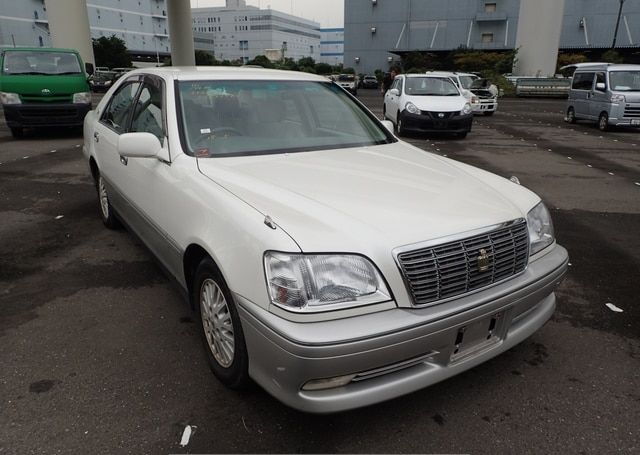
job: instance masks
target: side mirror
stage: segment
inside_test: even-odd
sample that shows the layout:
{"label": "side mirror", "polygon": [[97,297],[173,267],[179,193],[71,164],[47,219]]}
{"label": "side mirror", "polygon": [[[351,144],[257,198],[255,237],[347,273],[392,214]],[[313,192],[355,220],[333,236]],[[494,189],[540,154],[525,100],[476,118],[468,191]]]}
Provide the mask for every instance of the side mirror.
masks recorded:
{"label": "side mirror", "polygon": [[381,122],[384,127],[392,134],[394,134],[394,125],[391,121],[387,120],[382,120]]}
{"label": "side mirror", "polygon": [[598,82],[597,84],[596,82],[596,90],[601,91],[606,91],[606,84],[602,82]]}
{"label": "side mirror", "polygon": [[400,91],[396,88],[390,90],[390,94],[396,96],[400,96]]}
{"label": "side mirror", "polygon": [[85,72],[90,75],[93,75],[94,73],[94,65],[91,63],[87,63],[89,62],[85,63]]}
{"label": "side mirror", "polygon": [[162,149],[162,145],[157,137],[150,133],[144,132],[136,132],[134,133],[126,133],[119,136],[118,143],[118,152],[122,157],[133,158],[155,158]]}

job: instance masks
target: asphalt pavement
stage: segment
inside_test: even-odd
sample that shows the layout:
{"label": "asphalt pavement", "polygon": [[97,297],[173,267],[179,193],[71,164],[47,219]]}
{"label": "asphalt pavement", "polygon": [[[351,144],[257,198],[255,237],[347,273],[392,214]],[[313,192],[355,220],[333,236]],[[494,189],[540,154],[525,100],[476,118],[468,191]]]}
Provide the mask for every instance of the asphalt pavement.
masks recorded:
{"label": "asphalt pavement", "polygon": [[[559,306],[553,318],[532,337],[506,353],[463,374],[416,393],[364,409],[328,416],[307,415],[285,407],[257,386],[240,393],[224,389],[209,372],[192,312],[140,242],[124,230],[108,232],[100,221],[96,194],[80,149],[82,139],[77,131],[53,130],[13,141],[2,118],[0,133],[0,453],[220,453],[224,452],[315,453],[639,453],[640,441],[640,131],[600,132],[589,124],[570,125],[563,122],[564,101],[505,99],[494,117],[477,117],[472,132],[463,140],[440,135],[414,136],[405,139],[422,149],[468,163],[507,177],[514,175],[543,198],[551,209],[558,240],[571,253],[570,273],[557,292]],[[360,98],[380,117],[383,98],[374,90],[360,90]],[[178,445],[186,424],[195,427],[188,446]],[[607,302],[624,311],[612,312]]]}

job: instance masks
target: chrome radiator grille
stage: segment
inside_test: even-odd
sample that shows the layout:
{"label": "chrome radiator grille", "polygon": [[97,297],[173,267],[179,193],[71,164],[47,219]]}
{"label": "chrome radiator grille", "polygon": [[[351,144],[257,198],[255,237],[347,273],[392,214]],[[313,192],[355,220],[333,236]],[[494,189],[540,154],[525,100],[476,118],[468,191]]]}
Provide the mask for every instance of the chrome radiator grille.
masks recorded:
{"label": "chrome radiator grille", "polygon": [[516,275],[525,269],[528,261],[529,241],[527,226],[524,220],[517,220],[507,226],[459,240],[399,253],[397,259],[413,301],[414,305],[425,305],[480,289]]}

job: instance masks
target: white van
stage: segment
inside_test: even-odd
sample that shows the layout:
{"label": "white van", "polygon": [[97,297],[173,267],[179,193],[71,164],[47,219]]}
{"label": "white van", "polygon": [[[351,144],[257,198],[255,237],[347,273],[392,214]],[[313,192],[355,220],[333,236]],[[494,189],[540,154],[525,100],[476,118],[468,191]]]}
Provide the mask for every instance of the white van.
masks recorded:
{"label": "white van", "polygon": [[583,65],[578,67],[574,74],[566,111],[566,121],[573,124],[578,120],[587,120],[596,121],[599,129],[604,132],[611,126],[625,126],[640,127],[640,65],[606,64]]}

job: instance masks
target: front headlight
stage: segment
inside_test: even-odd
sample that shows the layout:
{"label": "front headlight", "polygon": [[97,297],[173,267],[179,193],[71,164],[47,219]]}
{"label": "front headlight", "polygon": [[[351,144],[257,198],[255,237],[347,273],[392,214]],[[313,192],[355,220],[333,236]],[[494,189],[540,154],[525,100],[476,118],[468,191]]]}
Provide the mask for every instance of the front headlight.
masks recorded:
{"label": "front headlight", "polygon": [[73,103],[76,104],[87,104],[91,103],[91,93],[89,92],[78,92],[80,93],[75,93],[73,96]]}
{"label": "front headlight", "polygon": [[623,103],[627,100],[626,99],[624,95],[612,95],[611,98],[611,102],[614,103]]}
{"label": "front headlight", "polygon": [[479,104],[480,102],[479,98],[476,96],[472,96],[471,99],[471,103],[474,104]]}
{"label": "front headlight", "polygon": [[472,108],[470,104],[468,103],[466,103],[463,108],[462,112],[466,115],[470,114],[472,112]]}
{"label": "front headlight", "polygon": [[0,102],[4,105],[21,104],[21,101],[19,95],[15,93],[0,92]]}
{"label": "front headlight", "polygon": [[407,102],[405,108],[409,113],[414,114],[420,114],[421,111],[412,103],[411,102]]}
{"label": "front headlight", "polygon": [[111,80],[106,80],[108,81],[105,81],[104,85],[109,86],[113,83],[112,82]]}
{"label": "front headlight", "polygon": [[529,212],[527,216],[527,221],[530,243],[530,255],[534,255],[550,245],[554,242],[554,229],[550,214],[545,205],[541,202]]}
{"label": "front headlight", "polygon": [[267,252],[264,257],[266,278],[271,302],[288,310],[300,312],[317,312],[383,302],[391,299],[391,295],[381,275],[371,261],[361,256],[348,254],[340,255],[310,255],[273,252]]}

